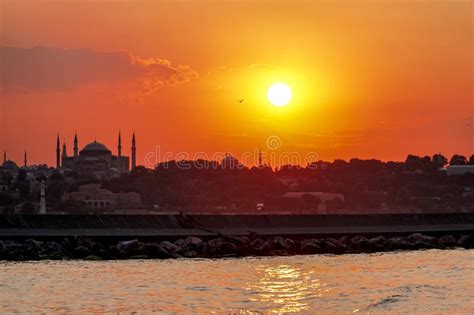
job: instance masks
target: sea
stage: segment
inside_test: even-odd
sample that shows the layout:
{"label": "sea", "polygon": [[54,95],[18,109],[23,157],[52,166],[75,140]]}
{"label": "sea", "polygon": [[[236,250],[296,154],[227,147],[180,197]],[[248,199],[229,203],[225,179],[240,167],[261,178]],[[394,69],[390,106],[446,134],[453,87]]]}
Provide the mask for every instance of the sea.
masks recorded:
{"label": "sea", "polygon": [[0,314],[101,314],[105,313],[124,314],[362,314],[474,314],[474,250],[454,249],[446,250],[404,251],[370,254],[322,255],[212,259],[87,261],[80,260],[58,261],[0,262]]}

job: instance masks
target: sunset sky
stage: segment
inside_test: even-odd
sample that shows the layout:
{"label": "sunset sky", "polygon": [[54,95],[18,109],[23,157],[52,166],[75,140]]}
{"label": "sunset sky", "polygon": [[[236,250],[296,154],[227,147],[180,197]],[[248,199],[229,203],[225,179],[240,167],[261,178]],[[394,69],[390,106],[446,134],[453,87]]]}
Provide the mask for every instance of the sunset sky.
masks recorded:
{"label": "sunset sky", "polygon": [[[10,158],[20,163],[26,148],[31,163],[54,163],[56,134],[65,139],[71,155],[74,132],[78,133],[80,148],[95,139],[105,144],[116,154],[117,134],[121,130],[125,154],[129,155],[132,131],[136,132],[138,164],[144,164],[144,156],[158,147],[161,154],[230,152],[238,158],[245,152],[260,148],[267,153],[266,142],[273,135],[282,140],[278,152],[318,153],[318,159],[375,158],[385,160],[404,160],[408,153],[423,155],[441,152],[448,156],[456,153],[473,154],[474,1],[397,1],[391,0],[331,1],[64,1],[0,0],[0,151],[6,149]],[[291,87],[293,98],[286,107],[274,107],[267,99],[267,89],[274,82],[284,82]]]}

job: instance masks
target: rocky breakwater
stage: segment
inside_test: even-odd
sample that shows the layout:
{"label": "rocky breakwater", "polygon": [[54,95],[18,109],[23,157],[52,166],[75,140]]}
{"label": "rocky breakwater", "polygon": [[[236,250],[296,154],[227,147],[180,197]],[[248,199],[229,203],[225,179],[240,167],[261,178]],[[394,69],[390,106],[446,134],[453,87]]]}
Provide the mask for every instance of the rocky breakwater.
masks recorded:
{"label": "rocky breakwater", "polygon": [[257,235],[249,237],[238,237],[222,235],[212,239],[204,241],[200,238],[191,236],[173,241],[147,242],[136,239],[114,243],[108,243],[83,237],[67,237],[57,241],[41,241],[30,239],[22,241],[16,241],[4,240],[0,241],[0,260],[7,260],[18,261],[51,259],[49,260],[68,259],[102,260],[113,259],[159,259],[182,258],[212,258],[258,256],[281,256],[303,254],[333,254],[366,253],[400,250],[463,248],[470,249],[474,248],[474,234],[450,235],[451,234],[436,237],[415,233],[410,235],[390,237],[380,236],[373,237],[355,236],[346,236],[339,238],[302,239],[298,240],[282,237],[262,238]]}

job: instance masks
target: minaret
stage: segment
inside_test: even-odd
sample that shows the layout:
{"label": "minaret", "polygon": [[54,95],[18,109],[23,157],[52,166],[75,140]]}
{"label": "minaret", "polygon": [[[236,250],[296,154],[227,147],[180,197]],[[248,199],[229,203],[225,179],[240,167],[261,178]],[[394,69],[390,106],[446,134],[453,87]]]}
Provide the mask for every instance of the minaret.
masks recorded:
{"label": "minaret", "polygon": [[58,133],[57,140],[56,157],[56,168],[59,169],[60,167],[60,144],[59,135]]}
{"label": "minaret", "polygon": [[77,133],[75,133],[74,142],[74,157],[77,157],[78,155],[78,144]]}
{"label": "minaret", "polygon": [[131,168],[132,170],[135,169],[136,165],[136,148],[135,133],[133,133],[132,139],[131,156]]}
{"label": "minaret", "polygon": [[45,182],[43,181],[41,182],[40,199],[40,206],[39,213],[41,214],[45,214],[46,212],[46,207],[45,190]]}
{"label": "minaret", "polygon": [[67,158],[68,157],[67,153],[66,144],[65,138],[63,141],[62,156],[63,158]]}
{"label": "minaret", "polygon": [[262,154],[260,148],[259,150],[258,162],[258,166],[260,169],[263,165],[262,164]]}
{"label": "minaret", "polygon": [[121,133],[119,130],[118,139],[118,157],[121,157],[121,148],[122,150],[121,141]]}
{"label": "minaret", "polygon": [[4,164],[7,160],[7,157],[6,150],[4,150]]}
{"label": "minaret", "polygon": [[27,152],[25,149],[24,156],[24,167],[27,167]]}
{"label": "minaret", "polygon": [[118,140],[118,153],[117,157],[118,169],[121,174],[123,172],[122,161],[122,157],[121,152],[122,148],[121,141],[121,133],[119,129]]}

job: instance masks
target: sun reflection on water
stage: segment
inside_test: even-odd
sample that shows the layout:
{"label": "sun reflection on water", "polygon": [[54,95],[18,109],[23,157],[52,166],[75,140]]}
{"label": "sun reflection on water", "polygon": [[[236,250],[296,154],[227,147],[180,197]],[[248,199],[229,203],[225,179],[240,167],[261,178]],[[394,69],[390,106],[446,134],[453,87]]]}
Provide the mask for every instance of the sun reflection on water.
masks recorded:
{"label": "sun reflection on water", "polygon": [[365,255],[325,255],[211,260],[183,259],[160,261],[152,260],[96,261],[74,261],[0,262],[0,314],[15,314],[20,313],[42,314],[71,313],[75,314],[122,313],[196,314],[253,315],[295,313],[308,314],[325,313],[329,314],[406,313],[446,314],[473,314],[472,295],[474,288],[472,277],[465,276],[473,272],[472,250],[429,250]]}
{"label": "sun reflection on water", "polygon": [[327,284],[322,282],[313,275],[314,271],[308,271],[304,272],[300,268],[288,265],[269,266],[260,265],[256,267],[256,276],[258,280],[251,283],[247,283],[245,288],[251,295],[250,300],[256,302],[264,302],[271,307],[268,310],[269,313],[287,313],[307,311],[310,307],[308,300],[323,296],[324,293],[330,291],[326,286]]}

